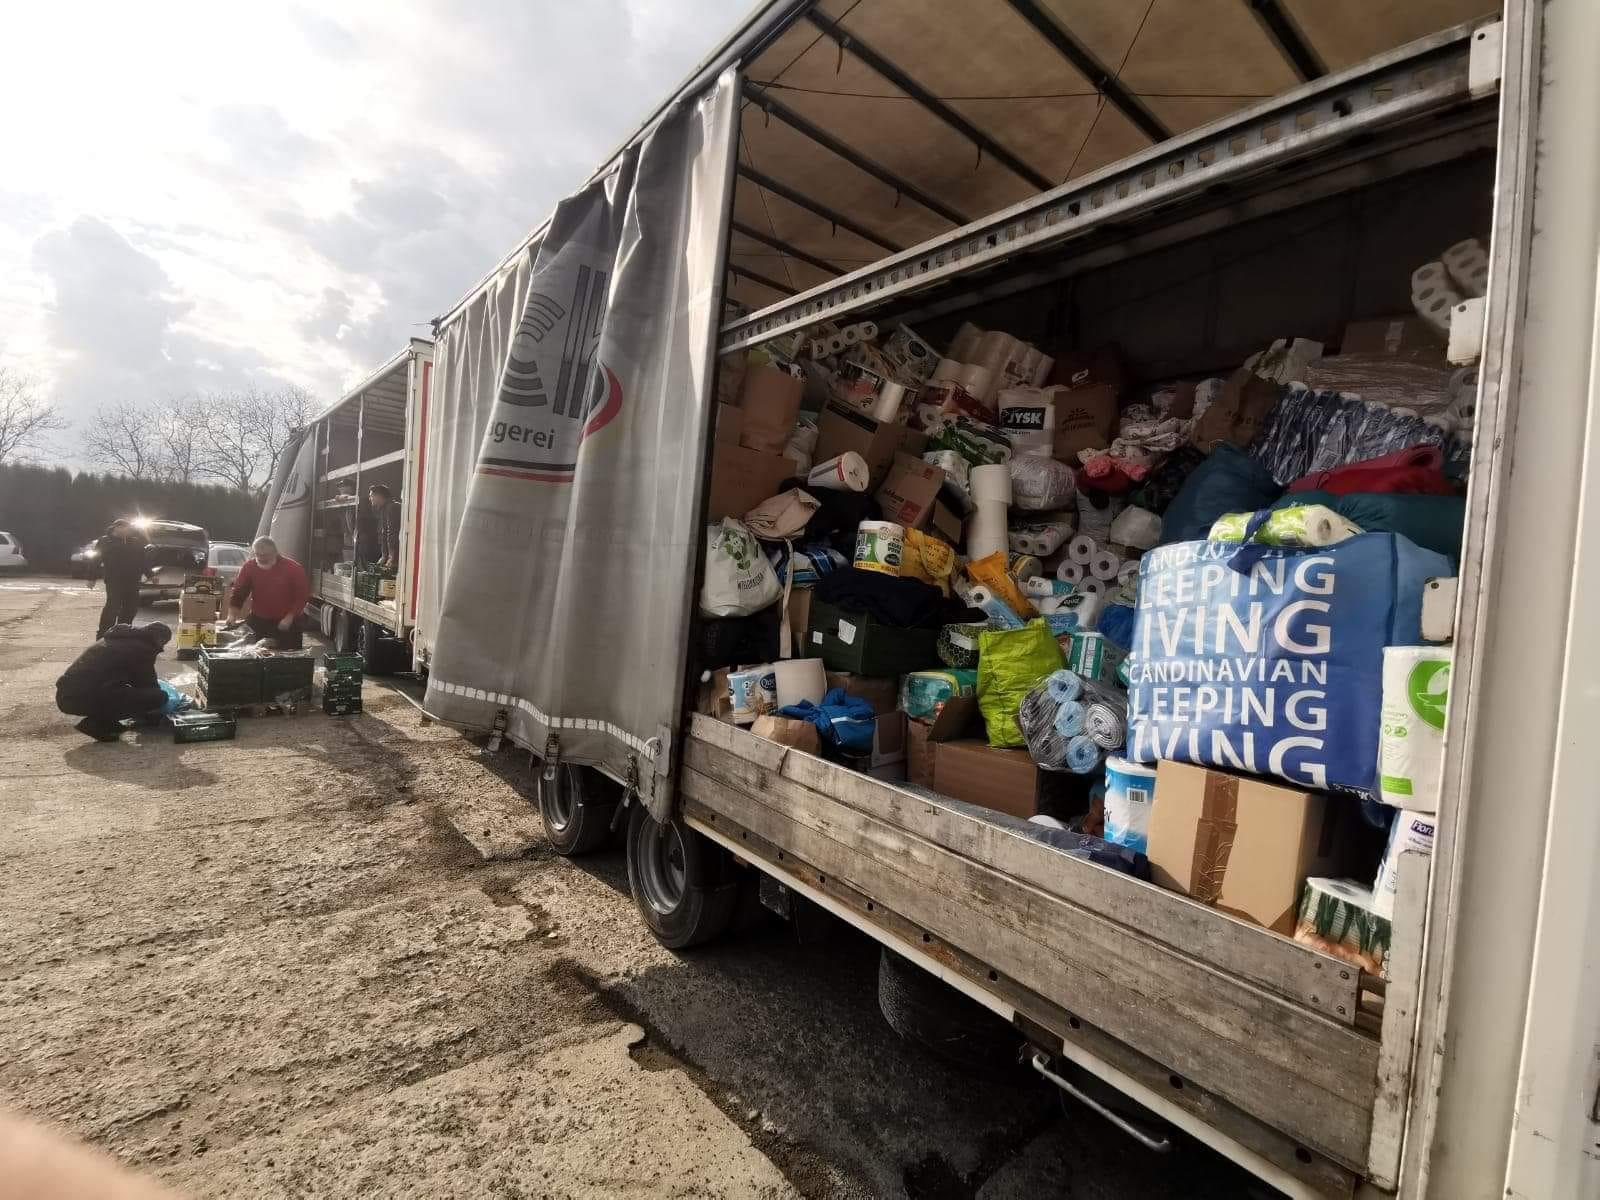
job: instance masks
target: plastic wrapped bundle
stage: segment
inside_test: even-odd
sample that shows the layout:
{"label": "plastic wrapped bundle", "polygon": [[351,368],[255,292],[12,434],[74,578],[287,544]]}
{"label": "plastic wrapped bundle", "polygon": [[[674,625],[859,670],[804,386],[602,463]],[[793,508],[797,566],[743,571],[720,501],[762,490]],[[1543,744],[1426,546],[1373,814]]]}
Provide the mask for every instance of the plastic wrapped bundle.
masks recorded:
{"label": "plastic wrapped bundle", "polygon": [[1083,733],[1103,749],[1109,751],[1117,750],[1125,744],[1127,723],[1127,698],[1123,693],[1115,689],[1084,681],[1082,700],[1084,710]]}
{"label": "plastic wrapped bundle", "polygon": [[986,624],[967,624],[945,624],[941,629],[936,646],[936,653],[942,663],[955,668],[976,668],[979,659],[978,650],[978,635],[990,626]]}
{"label": "plastic wrapped bundle", "polygon": [[1034,455],[1023,455],[1012,458],[1009,463],[1013,499],[1012,504],[1016,509],[1036,511],[1050,511],[1064,508],[1073,502],[1076,491],[1075,477],[1071,468],[1053,458]]}
{"label": "plastic wrapped bundle", "polygon": [[1030,755],[1038,766],[1060,770],[1066,767],[1068,738],[1056,731],[1058,704],[1050,694],[1047,684],[1041,683],[1027,694],[1019,707],[1017,721],[1021,729]]}

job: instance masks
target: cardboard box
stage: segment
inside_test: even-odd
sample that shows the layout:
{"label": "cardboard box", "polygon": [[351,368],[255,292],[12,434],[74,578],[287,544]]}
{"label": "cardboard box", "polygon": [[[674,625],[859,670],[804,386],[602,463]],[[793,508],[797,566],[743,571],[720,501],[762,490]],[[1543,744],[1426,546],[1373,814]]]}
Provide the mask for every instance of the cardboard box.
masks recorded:
{"label": "cardboard box", "polygon": [[748,368],[749,354],[748,350],[742,350],[719,357],[716,384],[716,399],[719,404],[732,406],[736,404],[741,393],[746,372]]}
{"label": "cardboard box", "polygon": [[724,443],[715,446],[708,502],[708,521],[716,522],[727,516],[740,517],[765,500],[776,494],[782,481],[794,475],[794,463],[782,454],[772,454]]}
{"label": "cardboard box", "polygon": [[946,503],[942,497],[936,497],[933,503],[929,524],[931,530],[955,547],[961,546],[964,521],[963,515],[957,510]]}
{"label": "cardboard box", "polygon": [[874,677],[846,672],[828,671],[825,675],[827,689],[843,688],[847,694],[864,699],[871,705],[875,713],[882,715],[897,711],[900,682],[899,676]]}
{"label": "cardboard box", "polygon": [[1351,322],[1345,328],[1340,347],[1340,354],[1378,354],[1392,356],[1425,356],[1439,360],[1443,364],[1445,341],[1431,325],[1414,314],[1388,318]]}
{"label": "cardboard box", "polygon": [[725,444],[738,445],[743,426],[743,411],[732,404],[719,404],[715,415],[714,434],[714,442],[719,445]]}
{"label": "cardboard box", "polygon": [[762,715],[757,717],[751,728],[754,734],[780,744],[812,754],[820,754],[820,739],[816,725],[808,721],[769,715]]}
{"label": "cardboard box", "polygon": [[215,622],[205,622],[180,622],[177,632],[175,648],[181,650],[196,649],[203,646],[215,647],[217,638]]}
{"label": "cardboard box", "polygon": [[1114,440],[1120,414],[1119,389],[1111,384],[1097,384],[1058,393],[1055,403],[1055,429],[1053,437],[1053,456],[1075,467],[1079,465],[1078,452],[1085,449],[1105,449]]}
{"label": "cardboard box", "polygon": [[837,400],[829,403],[819,416],[817,442],[812,461],[819,464],[848,451],[855,451],[866,461],[873,485],[879,484],[886,478],[898,451],[919,456],[927,437],[900,424],[877,421],[867,414]]}
{"label": "cardboard box", "polygon": [[746,372],[738,406],[743,414],[740,444],[750,449],[781,454],[793,430],[800,407],[804,384],[802,378],[770,364],[752,365]]}
{"label": "cardboard box", "polygon": [[922,528],[930,521],[940,488],[945,484],[945,474],[941,468],[908,454],[897,452],[884,483],[875,494],[885,520],[897,523],[909,528]]}
{"label": "cardboard box", "polygon": [[1253,439],[1261,423],[1276,405],[1280,394],[1278,386],[1242,368],[1227,379],[1221,393],[1195,422],[1191,436],[1192,445],[1208,454],[1219,443],[1226,441],[1244,450]]}
{"label": "cardboard box", "polygon": [[933,784],[933,757],[936,746],[929,739],[932,722],[908,718],[906,733],[906,774],[909,782],[929,786]]}
{"label": "cardboard box", "polygon": [[1071,350],[1058,353],[1048,377],[1048,383],[1076,390],[1109,385],[1114,395],[1120,394],[1128,381],[1118,347],[1109,344],[1090,350]]}
{"label": "cardboard box", "polygon": [[791,589],[787,609],[788,620],[791,638],[792,652],[795,657],[806,657],[804,650],[810,623],[810,617],[813,588],[796,586]]}
{"label": "cardboard box", "polygon": [[1041,811],[1041,773],[1026,750],[993,748],[982,738],[936,742],[933,757],[933,789],[953,798],[1025,819]]}
{"label": "cardboard box", "polygon": [[1149,819],[1147,852],[1154,882],[1285,935],[1292,934],[1306,878],[1338,875],[1337,809],[1320,793],[1301,791],[1251,776],[1241,776],[1168,760],[1158,764],[1154,800]]}
{"label": "cardboard box", "polygon": [[214,622],[218,619],[221,597],[217,595],[198,594],[186,592],[180,595],[179,610],[179,624],[192,624]]}

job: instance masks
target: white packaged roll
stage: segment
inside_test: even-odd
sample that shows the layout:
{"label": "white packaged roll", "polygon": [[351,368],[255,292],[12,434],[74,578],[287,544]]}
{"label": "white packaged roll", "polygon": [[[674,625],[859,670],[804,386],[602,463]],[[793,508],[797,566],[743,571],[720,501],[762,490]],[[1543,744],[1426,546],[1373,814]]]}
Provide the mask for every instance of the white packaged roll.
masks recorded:
{"label": "white packaged roll", "polygon": [[898,417],[906,390],[904,386],[891,380],[886,380],[880,385],[877,396],[873,402],[872,415],[874,419],[883,422],[893,422]]}
{"label": "white packaged roll", "polygon": [[1058,564],[1056,571],[1056,578],[1061,581],[1078,586],[1085,577],[1086,572],[1081,564],[1074,562],[1069,559]]}
{"label": "white packaged roll", "polygon": [[1080,533],[1074,536],[1067,546],[1067,554],[1070,561],[1087,569],[1099,549],[1095,539],[1087,534]]}
{"label": "white packaged roll", "polygon": [[981,508],[986,503],[996,503],[1009,506],[1012,498],[1011,476],[1009,468],[1005,463],[974,466],[970,472],[970,488],[973,498]]}
{"label": "white packaged roll", "polygon": [[990,411],[994,409],[994,387],[997,376],[995,371],[983,364],[960,364],[958,372],[952,378],[972,399]]}
{"label": "white packaged roll", "polygon": [[1400,855],[1408,851],[1414,851],[1431,857],[1436,829],[1436,817],[1432,814],[1402,810],[1397,813],[1391,826],[1386,850],[1373,884],[1374,901],[1373,908],[1378,915],[1393,920]]}
{"label": "white packaged roll", "polygon": [[1122,563],[1117,556],[1106,550],[1098,550],[1088,564],[1089,573],[1095,579],[1102,582],[1108,583],[1116,579]]}
{"label": "white packaged roll", "polygon": [[1393,646],[1384,648],[1377,773],[1379,797],[1385,804],[1429,814],[1437,810],[1442,768],[1445,726],[1452,658],[1449,646]]}
{"label": "white packaged roll", "polygon": [[859,453],[848,451],[816,465],[807,476],[808,486],[840,491],[865,492],[869,486],[870,475],[866,462]]}
{"label": "white packaged roll", "polygon": [[1128,506],[1113,519],[1109,527],[1110,540],[1140,550],[1149,550],[1160,543],[1162,523],[1159,515],[1137,506]]}
{"label": "white packaged roll", "polygon": [[956,451],[942,450],[925,452],[923,456],[924,461],[941,469],[948,480],[970,491],[970,463]]}
{"label": "white packaged roll", "polygon": [[958,373],[965,364],[958,360],[951,358],[942,358],[936,365],[933,372],[927,381],[929,385],[943,381],[958,379]]}
{"label": "white packaged roll", "polygon": [[997,552],[1008,553],[1007,528],[1007,510],[1005,505],[994,502],[980,503],[969,523],[967,541],[969,559],[980,559]]}
{"label": "white packaged roll", "polygon": [[805,421],[798,421],[788,440],[789,445],[794,446],[808,455],[814,452],[819,434],[818,426]]}

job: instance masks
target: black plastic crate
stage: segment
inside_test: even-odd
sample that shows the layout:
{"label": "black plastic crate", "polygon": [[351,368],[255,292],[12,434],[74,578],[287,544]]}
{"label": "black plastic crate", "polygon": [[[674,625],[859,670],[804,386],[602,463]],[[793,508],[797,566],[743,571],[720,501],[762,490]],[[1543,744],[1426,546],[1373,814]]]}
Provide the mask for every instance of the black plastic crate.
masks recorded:
{"label": "black plastic crate", "polygon": [[329,699],[325,697],[322,706],[323,711],[326,715],[335,716],[343,716],[360,714],[363,710],[362,700],[356,699]]}
{"label": "black plastic crate", "polygon": [[174,742],[181,744],[227,740],[236,738],[237,723],[234,718],[223,713],[199,711],[192,711],[169,715],[168,720],[174,730]]}
{"label": "black plastic crate", "polygon": [[309,691],[312,687],[315,663],[312,657],[304,655],[276,655],[260,659],[262,678],[262,695],[269,700],[290,692]]}

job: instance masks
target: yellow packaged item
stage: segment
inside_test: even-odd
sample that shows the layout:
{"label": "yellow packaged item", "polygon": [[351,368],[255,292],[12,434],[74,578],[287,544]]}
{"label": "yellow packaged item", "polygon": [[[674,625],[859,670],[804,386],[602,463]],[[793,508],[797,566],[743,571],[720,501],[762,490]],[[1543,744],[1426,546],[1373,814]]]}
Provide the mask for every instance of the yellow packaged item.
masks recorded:
{"label": "yellow packaged item", "polygon": [[1032,603],[1021,591],[1009,570],[1010,565],[1007,552],[996,551],[986,557],[968,562],[965,570],[974,583],[986,587],[1024,620],[1038,616],[1037,611]]}
{"label": "yellow packaged item", "polygon": [[940,538],[916,529],[905,529],[899,574],[903,577],[913,578],[940,588],[944,595],[949,596],[951,591],[951,577],[954,571],[955,559],[953,548]]}

